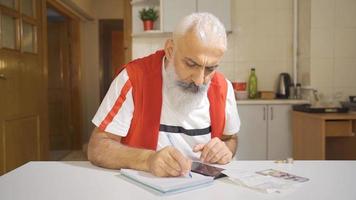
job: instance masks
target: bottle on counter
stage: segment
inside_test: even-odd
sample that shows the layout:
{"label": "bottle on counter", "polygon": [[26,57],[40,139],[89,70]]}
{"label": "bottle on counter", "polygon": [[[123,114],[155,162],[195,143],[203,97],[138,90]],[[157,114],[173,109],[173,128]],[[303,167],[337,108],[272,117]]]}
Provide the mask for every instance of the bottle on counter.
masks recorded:
{"label": "bottle on counter", "polygon": [[302,99],[301,89],[301,85],[302,84],[298,83],[296,85],[296,90],[295,90],[296,92],[295,97],[296,95],[296,99]]}
{"label": "bottle on counter", "polygon": [[251,68],[251,70],[248,82],[248,96],[250,99],[254,99],[257,98],[257,77],[255,72],[255,68]]}

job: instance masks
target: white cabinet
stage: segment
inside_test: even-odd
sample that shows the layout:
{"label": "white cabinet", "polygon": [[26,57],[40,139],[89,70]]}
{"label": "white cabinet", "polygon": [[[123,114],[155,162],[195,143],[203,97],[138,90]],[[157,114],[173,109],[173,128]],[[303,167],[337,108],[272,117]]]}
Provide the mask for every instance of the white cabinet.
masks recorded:
{"label": "white cabinet", "polygon": [[173,32],[175,27],[182,18],[196,11],[197,10],[195,1],[191,0],[162,0],[162,16],[163,31],[166,32]]}
{"label": "white cabinet", "polygon": [[[190,14],[194,12],[209,12],[213,14],[219,18],[224,25],[227,32],[231,32],[231,0],[222,0],[218,1],[214,0],[136,0],[131,2],[132,6],[132,21],[133,25],[132,28],[133,36],[151,36],[155,34],[169,33],[173,32],[175,27],[180,20],[185,16]],[[142,22],[139,17],[139,11],[146,7],[153,7],[159,11],[159,19],[155,22],[154,31],[144,32]]]}
{"label": "white cabinet", "polygon": [[239,138],[236,158],[240,160],[264,160],[285,159],[292,156],[292,139],[290,115],[291,109],[291,105],[238,105],[238,108],[241,121],[241,129],[238,135]]}
{"label": "white cabinet", "polygon": [[292,109],[291,105],[268,105],[268,115],[269,115],[267,123],[268,123],[267,136],[268,140],[267,147],[267,158],[270,160],[276,160],[285,159],[292,156],[292,140],[291,117],[291,113]]}
{"label": "white cabinet", "polygon": [[238,160],[262,160],[266,159],[267,155],[267,136],[266,132],[267,128],[266,117],[266,106],[258,105],[238,105],[238,111],[240,118],[241,122],[241,126],[240,130],[238,134],[238,144],[236,156]]}
{"label": "white cabinet", "polygon": [[220,1],[212,0],[197,0],[197,11],[200,12],[208,12],[213,14],[221,20],[221,21],[224,25],[227,32],[229,32],[232,30],[231,27],[231,0],[218,0]]}

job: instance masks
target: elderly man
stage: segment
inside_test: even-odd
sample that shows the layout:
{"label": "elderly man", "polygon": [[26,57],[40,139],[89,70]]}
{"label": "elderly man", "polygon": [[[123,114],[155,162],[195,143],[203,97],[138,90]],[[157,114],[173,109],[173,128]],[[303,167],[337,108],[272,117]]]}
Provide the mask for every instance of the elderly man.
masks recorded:
{"label": "elderly man", "polygon": [[158,176],[179,176],[190,172],[192,160],[200,160],[201,162],[223,164],[229,163],[235,153],[237,144],[237,133],[240,127],[240,123],[233,91],[231,83],[227,80],[216,70],[227,47],[227,42],[225,29],[221,22],[214,16],[208,13],[194,13],[184,18],[178,25],[173,34],[173,38],[166,41],[164,49],[146,57],[135,60],[127,64],[114,80],[110,88],[92,121],[97,126],[92,133],[88,147],[88,157],[91,162],[99,166],[116,169],[129,168],[146,171]]}

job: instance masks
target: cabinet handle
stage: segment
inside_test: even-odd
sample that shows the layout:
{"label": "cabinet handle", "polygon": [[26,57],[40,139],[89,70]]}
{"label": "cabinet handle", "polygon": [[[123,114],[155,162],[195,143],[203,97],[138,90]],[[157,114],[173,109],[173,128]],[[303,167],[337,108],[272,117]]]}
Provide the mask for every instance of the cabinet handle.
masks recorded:
{"label": "cabinet handle", "polygon": [[263,120],[266,120],[266,108],[267,107],[263,106]]}
{"label": "cabinet handle", "polygon": [[271,120],[275,119],[274,118],[273,109],[272,105],[270,108],[271,112]]}

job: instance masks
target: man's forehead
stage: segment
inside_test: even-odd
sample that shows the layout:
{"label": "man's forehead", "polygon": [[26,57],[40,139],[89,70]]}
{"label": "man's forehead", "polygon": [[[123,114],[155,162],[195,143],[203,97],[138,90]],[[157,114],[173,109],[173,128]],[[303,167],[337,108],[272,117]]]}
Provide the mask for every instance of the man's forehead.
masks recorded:
{"label": "man's forehead", "polygon": [[211,64],[216,64],[224,54],[224,49],[219,47],[215,44],[206,44],[199,39],[196,35],[189,33],[184,36],[180,38],[176,41],[178,49],[183,56],[193,60],[196,62],[214,62]]}
{"label": "man's forehead", "polygon": [[[217,65],[221,59],[223,55],[223,53],[221,52],[215,52],[208,48],[200,48],[202,49],[194,48],[185,48],[183,47],[183,48],[179,48],[178,50],[182,58],[189,61],[192,61],[199,65],[209,65],[214,66],[212,65]],[[178,47],[182,47],[182,46],[180,46]]]}

